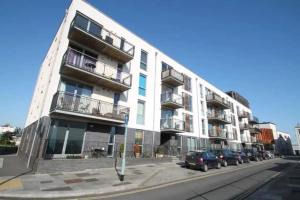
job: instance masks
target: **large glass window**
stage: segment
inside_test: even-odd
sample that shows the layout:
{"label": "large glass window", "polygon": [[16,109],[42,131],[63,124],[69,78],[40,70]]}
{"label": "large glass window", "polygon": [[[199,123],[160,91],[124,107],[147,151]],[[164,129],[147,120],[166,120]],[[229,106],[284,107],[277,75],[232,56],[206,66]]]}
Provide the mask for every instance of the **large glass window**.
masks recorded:
{"label": "large glass window", "polygon": [[66,147],[65,154],[80,154],[82,149],[84,133],[85,131],[85,126],[84,124],[76,123],[70,123],[69,125],[67,141],[66,142]]}
{"label": "large glass window", "polygon": [[184,76],[184,89],[187,91],[191,92],[191,78],[185,75]]}
{"label": "large glass window", "polygon": [[184,99],[184,106],[185,110],[192,111],[192,96],[186,93],[183,93]]}
{"label": "large glass window", "polygon": [[185,122],[185,131],[188,132],[193,132],[193,116],[185,113],[183,113],[183,117]]}
{"label": "large glass window", "polygon": [[138,103],[137,112],[137,124],[139,124],[143,125],[144,123],[145,107],[145,103],[144,101],[140,101],[139,99]]}
{"label": "large glass window", "polygon": [[101,33],[102,28],[98,25],[92,22],[90,22],[89,31],[90,33],[98,37],[102,34]]}
{"label": "large glass window", "polygon": [[84,17],[80,15],[77,15],[75,19],[75,26],[82,28],[83,30],[87,30],[88,24],[88,19],[87,19]]}
{"label": "large glass window", "polygon": [[147,59],[148,53],[146,51],[142,50],[141,49],[141,53],[140,68],[146,70],[147,70]]}
{"label": "large glass window", "polygon": [[48,140],[48,144],[46,153],[49,154],[62,154],[64,143],[66,133],[67,129],[67,123],[64,123],[64,121],[52,121],[51,126],[50,132]]}
{"label": "large glass window", "polygon": [[144,96],[146,96],[146,75],[142,74],[140,74],[139,79],[139,95]]}
{"label": "large glass window", "polygon": [[51,122],[51,127],[50,131],[48,144],[46,152],[48,154],[80,154],[82,151],[83,140],[85,131],[85,124],[80,123],[76,122],[68,122],[61,120],[55,120]]}

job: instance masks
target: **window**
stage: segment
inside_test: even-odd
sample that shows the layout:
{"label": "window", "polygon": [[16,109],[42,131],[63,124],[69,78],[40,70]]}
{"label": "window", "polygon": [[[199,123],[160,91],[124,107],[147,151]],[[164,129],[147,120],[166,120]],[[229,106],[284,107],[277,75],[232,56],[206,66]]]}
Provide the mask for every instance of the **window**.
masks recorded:
{"label": "window", "polygon": [[184,76],[184,89],[187,91],[191,92],[191,78],[185,75]]}
{"label": "window", "polygon": [[200,86],[200,97],[203,98],[203,87],[201,83]]}
{"label": "window", "polygon": [[74,25],[83,29],[83,30],[87,30],[88,26],[88,19],[87,19],[84,17],[80,15],[76,15],[76,16],[75,20]]}
{"label": "window", "polygon": [[184,127],[186,132],[193,132],[193,116],[185,113],[183,113],[183,118],[185,122],[185,126]]}
{"label": "window", "polygon": [[238,140],[237,132],[236,128],[231,129],[233,130],[233,138],[234,140]]}
{"label": "window", "polygon": [[82,151],[83,140],[85,132],[85,124],[81,123],[77,123],[69,122],[61,120],[53,120],[51,124],[51,126],[49,136],[49,140],[46,152],[48,154],[80,154]]}
{"label": "window", "polygon": [[204,119],[201,120],[202,129],[202,133],[204,136],[206,131],[205,130],[205,123]]}
{"label": "window", "polygon": [[202,101],[200,101],[201,109],[201,115],[204,116],[204,102]]}
{"label": "window", "polygon": [[146,51],[142,50],[141,49],[141,53],[140,68],[146,70],[147,70],[147,59],[148,53]]}
{"label": "window", "polygon": [[146,96],[146,75],[142,74],[140,74],[139,79],[139,95],[144,96]]}
{"label": "window", "polygon": [[234,112],[234,107],[233,103],[230,102],[230,109],[233,114]]}
{"label": "window", "polygon": [[145,109],[145,103],[144,101],[140,101],[139,99],[138,103],[137,112],[137,124],[144,125],[144,121]]}
{"label": "window", "polygon": [[143,131],[139,130],[136,130],[135,137],[135,144],[142,145],[143,143]]}
{"label": "window", "polygon": [[183,93],[184,99],[184,106],[185,110],[192,111],[192,96],[186,93]]}
{"label": "window", "polygon": [[102,28],[98,25],[92,22],[90,22],[89,30],[89,34],[90,33],[95,36],[99,36],[98,37],[102,34],[101,33]]}
{"label": "window", "polygon": [[231,115],[231,121],[233,126],[237,126],[236,125],[235,115]]}

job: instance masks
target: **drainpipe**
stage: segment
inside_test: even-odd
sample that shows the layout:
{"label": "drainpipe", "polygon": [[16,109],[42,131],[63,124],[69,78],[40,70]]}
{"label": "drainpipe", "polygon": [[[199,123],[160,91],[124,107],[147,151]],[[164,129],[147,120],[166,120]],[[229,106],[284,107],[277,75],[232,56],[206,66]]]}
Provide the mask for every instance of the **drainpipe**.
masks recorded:
{"label": "drainpipe", "polygon": [[152,134],[153,138],[152,137],[153,141],[152,139],[153,146],[152,153],[152,157],[154,157],[155,137],[156,134],[154,130],[155,130],[155,111],[156,111],[155,107],[156,87],[157,71],[157,54],[159,53],[155,52],[155,67],[154,82],[154,89],[153,104],[153,123],[152,121],[153,126],[152,131],[153,129],[153,136]]}

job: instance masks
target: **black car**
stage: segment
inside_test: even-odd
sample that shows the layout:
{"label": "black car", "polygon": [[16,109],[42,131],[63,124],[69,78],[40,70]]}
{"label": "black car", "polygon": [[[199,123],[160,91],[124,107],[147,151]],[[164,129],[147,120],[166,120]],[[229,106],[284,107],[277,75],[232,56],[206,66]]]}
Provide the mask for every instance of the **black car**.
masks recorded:
{"label": "black car", "polygon": [[213,152],[221,161],[222,166],[226,167],[228,165],[239,165],[239,161],[238,158],[235,153],[231,152],[233,151],[222,149],[224,150],[212,150],[212,154]]}
{"label": "black car", "polygon": [[217,156],[212,153],[212,152],[205,150],[201,150],[199,151],[191,151],[187,153],[185,160],[185,166],[188,168],[192,167],[190,168],[200,169],[204,171],[205,172],[210,168],[215,168],[220,169],[221,167],[221,163]]}
{"label": "black car", "polygon": [[250,161],[250,159],[245,152],[235,151],[237,152],[234,152],[236,155],[238,159],[240,164],[247,163],[251,162]]}
{"label": "black car", "polygon": [[254,150],[250,151],[247,151],[246,153],[250,160],[255,161],[259,161],[263,160],[262,155],[262,154],[257,151],[252,151]]}

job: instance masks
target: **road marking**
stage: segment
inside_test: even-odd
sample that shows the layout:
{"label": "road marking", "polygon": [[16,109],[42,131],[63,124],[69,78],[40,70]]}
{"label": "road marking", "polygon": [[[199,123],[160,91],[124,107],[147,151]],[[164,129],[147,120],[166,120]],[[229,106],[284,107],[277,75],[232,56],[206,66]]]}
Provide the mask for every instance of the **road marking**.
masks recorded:
{"label": "road marking", "polygon": [[186,179],[187,178],[183,179],[174,181],[153,186],[148,186],[130,190],[131,191],[124,191],[126,192],[119,191],[122,193],[113,194],[109,194],[101,196],[89,197],[89,199],[104,199],[133,194],[148,191],[153,190],[170,186],[178,184],[183,183],[189,182],[202,179],[213,176],[227,173],[229,172],[233,172],[241,170],[246,168],[250,168],[255,166],[271,163],[267,161],[271,161],[280,160],[278,159],[273,159],[271,160],[267,160],[248,166],[236,168],[215,173],[205,175],[198,177],[200,176],[196,176]]}
{"label": "road marking", "polygon": [[4,158],[0,158],[0,168],[3,168],[3,164]]}
{"label": "road marking", "polygon": [[11,180],[7,182],[3,181],[5,182],[3,184],[1,180],[0,184],[0,191],[14,189],[22,189],[23,187],[23,185],[21,179],[18,178],[18,179]]}

